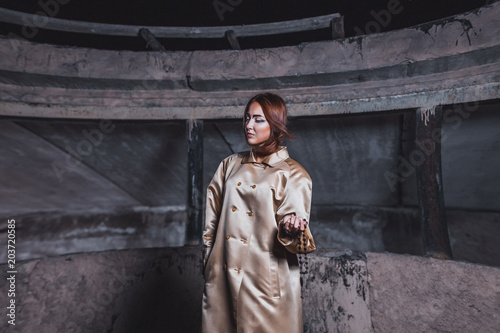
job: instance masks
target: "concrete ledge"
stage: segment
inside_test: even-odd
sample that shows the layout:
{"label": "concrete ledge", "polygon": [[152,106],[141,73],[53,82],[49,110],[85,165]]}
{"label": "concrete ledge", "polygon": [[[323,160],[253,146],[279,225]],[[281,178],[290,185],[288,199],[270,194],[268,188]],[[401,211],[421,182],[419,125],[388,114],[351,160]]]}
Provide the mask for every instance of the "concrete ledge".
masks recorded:
{"label": "concrete ledge", "polygon": [[[198,332],[201,318],[201,298],[203,287],[201,272],[201,249],[196,247],[116,251],[62,256],[18,263],[16,278],[16,326],[8,325],[6,315],[0,317],[0,329],[5,332],[115,332]],[[309,271],[304,282],[304,314],[305,332],[476,332],[494,332],[500,324],[500,269],[452,261],[441,261],[421,257],[368,253],[366,257],[362,254],[345,251],[324,250],[309,256]],[[7,294],[8,280],[0,279],[0,304],[8,304]],[[0,269],[5,273],[8,267],[1,265]]]}
{"label": "concrete ledge", "polygon": [[[50,212],[20,215],[16,217],[16,228],[23,231],[16,234],[16,259],[20,261],[75,253],[144,248],[179,247],[185,245],[186,214],[184,206],[143,207],[138,206],[127,209],[84,211],[70,213],[66,212]],[[7,237],[0,241],[0,263],[7,263]]]}

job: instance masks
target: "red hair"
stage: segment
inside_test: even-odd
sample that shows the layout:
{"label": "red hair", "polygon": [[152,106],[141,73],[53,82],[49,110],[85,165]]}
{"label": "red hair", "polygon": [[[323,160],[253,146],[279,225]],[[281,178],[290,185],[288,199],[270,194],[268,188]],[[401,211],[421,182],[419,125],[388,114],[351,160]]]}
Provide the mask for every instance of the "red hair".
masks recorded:
{"label": "red hair", "polygon": [[262,156],[266,156],[277,151],[284,141],[286,139],[293,139],[293,134],[287,129],[287,108],[283,99],[278,95],[271,93],[261,93],[251,98],[245,108],[243,120],[243,128],[245,131],[246,120],[246,116],[252,103],[258,103],[261,107],[265,117],[270,126],[270,137],[265,141],[256,145],[249,144],[256,154]]}

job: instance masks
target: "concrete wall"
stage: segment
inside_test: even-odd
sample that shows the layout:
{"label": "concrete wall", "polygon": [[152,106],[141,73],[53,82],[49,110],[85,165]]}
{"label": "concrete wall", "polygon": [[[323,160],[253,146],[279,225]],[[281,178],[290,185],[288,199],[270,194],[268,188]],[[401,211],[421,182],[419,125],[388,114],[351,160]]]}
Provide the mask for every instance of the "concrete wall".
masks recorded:
{"label": "concrete wall", "polygon": [[[0,217],[16,219],[23,230],[19,232],[20,259],[25,259],[85,251],[150,247],[180,246],[184,244],[186,219],[184,209],[187,196],[186,151],[186,124],[182,122],[144,122],[112,121],[113,130],[97,138],[102,141],[87,152],[82,143],[92,144],[84,134],[100,128],[100,121],[14,119],[0,121],[0,171],[4,178],[0,191]],[[415,149],[414,138],[404,136],[412,131],[411,112],[403,112],[393,114],[352,116],[296,117],[291,119],[290,126],[297,139],[288,144],[290,154],[308,170],[313,180],[313,205],[311,221],[319,248],[350,248],[361,251],[406,253],[420,255],[422,251],[419,217],[417,207],[415,172],[410,172],[392,188],[386,177],[387,172],[397,173],[401,160],[410,161],[410,156]],[[445,200],[453,251],[456,259],[499,266],[500,202],[500,161],[497,153],[500,148],[500,129],[496,125],[500,120],[499,103],[472,104],[459,112],[449,105],[443,129],[443,169]],[[204,132],[204,189],[222,159],[234,152],[248,149],[243,139],[240,120],[205,121]],[[59,180],[52,164],[56,162],[62,169]],[[0,238],[0,254],[6,251],[5,238]]]}
{"label": "concrete wall", "polygon": [[[6,315],[0,316],[0,329],[4,332],[39,333],[66,332],[70,333],[183,332],[199,332],[203,281],[201,274],[201,249],[184,247],[140,250],[132,250],[70,255],[29,261],[18,263],[15,286],[16,326],[8,325]],[[492,333],[500,324],[500,269],[458,262],[399,255],[369,253],[365,255],[349,251],[324,250],[307,256],[309,263],[309,271],[304,280],[304,332],[318,333],[329,332],[384,332],[463,332]],[[7,290],[11,285],[3,278],[0,282],[0,304],[8,304]],[[5,272],[8,268],[1,264],[0,269]]]}
{"label": "concrete wall", "polygon": [[[65,212],[33,213],[14,217],[16,226],[16,260],[24,260],[71,253],[126,249],[149,248],[172,246],[179,247],[185,245],[186,221],[186,213],[184,207],[136,207],[112,211],[83,211],[71,213]],[[0,252],[1,263],[7,262],[7,238],[6,230],[1,243]]]}
{"label": "concrete wall", "polygon": [[[0,123],[0,218],[17,218],[23,227],[19,237],[21,259],[84,251],[156,246],[175,246],[183,244],[183,211],[186,198],[186,123],[177,119],[216,119],[217,123],[206,121],[204,179],[207,183],[220,160],[233,152],[247,149],[242,140],[239,123],[224,120],[241,116],[242,107],[256,90],[270,89],[281,94],[290,106],[291,126],[299,139],[289,145],[292,156],[305,166],[313,178],[313,219],[320,248],[347,247],[365,251],[389,251],[420,254],[415,175],[411,170],[393,186],[387,181],[386,172],[398,173],[401,160],[409,160],[416,147],[408,133],[413,130],[409,109],[444,104],[446,109],[443,130],[447,135],[443,142],[443,172],[445,197],[455,258],[500,266],[498,255],[500,170],[499,103],[499,26],[497,22],[500,6],[498,1],[470,13],[400,31],[303,45],[259,50],[199,52],[114,52],[43,45],[0,37],[0,115],[13,117],[34,116],[43,118],[1,118]],[[455,102],[471,102],[463,109],[456,109]],[[101,117],[113,119],[110,123],[93,120]],[[150,212],[155,223],[145,223]],[[146,122],[133,122],[129,119],[150,119]],[[0,245],[5,252],[5,238],[1,238]],[[60,118],[79,118],[75,122]]]}

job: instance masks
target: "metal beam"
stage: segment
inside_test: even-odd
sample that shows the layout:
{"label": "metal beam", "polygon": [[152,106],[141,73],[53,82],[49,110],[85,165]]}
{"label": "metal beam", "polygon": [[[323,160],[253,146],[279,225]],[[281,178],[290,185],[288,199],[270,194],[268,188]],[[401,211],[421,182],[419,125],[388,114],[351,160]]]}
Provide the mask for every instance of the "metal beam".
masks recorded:
{"label": "metal beam", "polygon": [[229,30],[227,31],[226,32],[226,38],[231,46],[233,50],[241,50],[237,37],[234,32],[233,30]]}
{"label": "metal beam", "polygon": [[[261,24],[233,26],[203,27],[170,27],[148,26],[141,26],[110,24],[69,20],[37,15],[1,8],[0,9],[0,22],[15,24],[25,26],[31,26],[51,30],[67,32],[115,36],[137,36],[141,28],[146,28],[158,38],[224,38],[227,30],[233,30],[238,37],[261,36],[314,30],[327,28],[332,25],[332,20],[341,20],[342,16],[338,13],[316,17],[294,20]],[[33,22],[43,22],[44,24],[35,25]]]}
{"label": "metal beam", "polygon": [[416,111],[416,143],[419,149],[413,150],[409,156],[410,161],[417,166],[417,185],[420,211],[421,215],[421,229],[425,256],[443,259],[452,259],[452,254],[446,219],[445,210],[442,177],[441,154],[441,138],[442,106],[427,108],[418,108]]}
{"label": "metal beam", "polygon": [[165,51],[164,47],[149,30],[150,29],[144,28],[139,29],[139,33],[143,39],[147,42],[147,46],[148,46],[154,51]]}
{"label": "metal beam", "polygon": [[340,17],[340,19],[335,18],[331,20],[332,39],[336,39],[345,38],[344,23],[343,17]]}

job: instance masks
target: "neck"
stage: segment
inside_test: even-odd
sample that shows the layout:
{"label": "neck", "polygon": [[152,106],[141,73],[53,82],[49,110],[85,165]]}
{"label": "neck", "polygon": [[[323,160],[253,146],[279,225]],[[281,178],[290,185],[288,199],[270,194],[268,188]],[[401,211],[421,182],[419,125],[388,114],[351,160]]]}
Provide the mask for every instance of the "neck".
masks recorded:
{"label": "neck", "polygon": [[255,159],[257,163],[262,163],[266,156],[262,156],[254,154]]}
{"label": "neck", "polygon": [[266,154],[255,149],[252,149],[254,158],[257,163],[262,163],[264,160],[269,154]]}
{"label": "neck", "polygon": [[266,145],[263,143],[255,145],[249,145],[252,149],[254,157],[256,161],[256,162],[260,163],[269,155],[274,153],[279,150],[279,146],[278,143],[274,142],[274,143]]}

